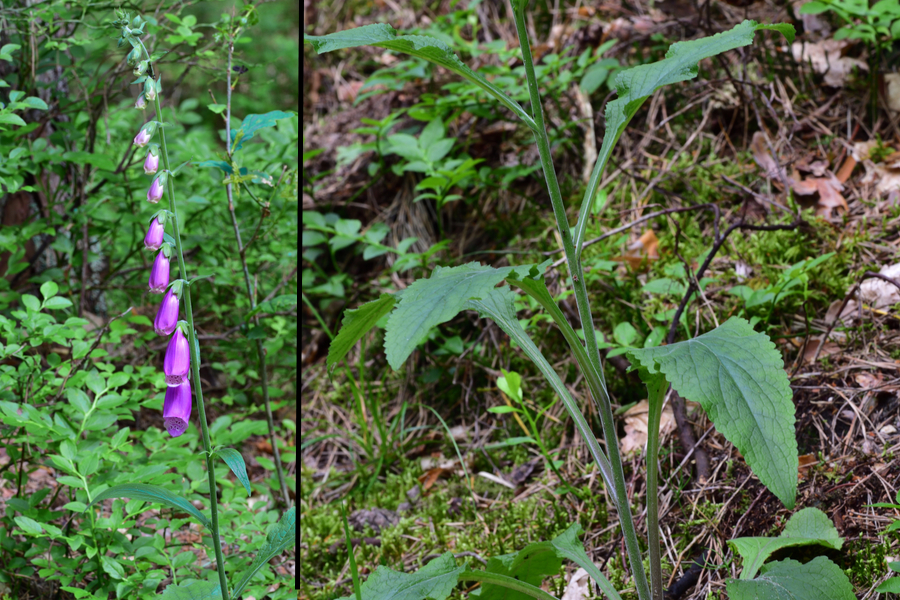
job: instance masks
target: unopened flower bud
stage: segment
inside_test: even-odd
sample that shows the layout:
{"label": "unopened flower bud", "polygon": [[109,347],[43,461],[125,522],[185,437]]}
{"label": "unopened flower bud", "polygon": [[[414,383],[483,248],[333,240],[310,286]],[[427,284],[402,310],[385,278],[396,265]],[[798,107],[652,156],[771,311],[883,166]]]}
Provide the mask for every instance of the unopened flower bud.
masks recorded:
{"label": "unopened flower bud", "polygon": [[179,386],[187,381],[187,376],[190,369],[190,358],[189,343],[181,328],[177,327],[172,337],[169,342],[164,358],[164,369],[166,384],[171,387]]}
{"label": "unopened flower bud", "polygon": [[147,201],[155,204],[162,198],[166,181],[166,173],[164,172],[158,175],[153,181],[147,193]]}
{"label": "unopened flower bud", "polygon": [[152,150],[148,152],[148,153],[143,166],[145,174],[150,175],[154,174],[157,172],[159,165],[159,158],[158,154],[154,154]]}
{"label": "unopened flower bud", "polygon": [[135,109],[143,110],[147,107],[147,103],[145,95],[141,93],[138,98],[135,104]]}
{"label": "unopened flower bud", "polygon": [[156,84],[153,79],[147,78],[144,83],[144,93],[148,101],[154,101],[157,95]]}
{"label": "unopened flower bud", "polygon": [[147,70],[149,65],[148,61],[144,60],[139,62],[135,67],[133,71],[133,74],[138,77],[143,76]]}
{"label": "unopened flower bud", "polygon": [[169,259],[164,251],[160,251],[157,256],[152,266],[148,284],[151,293],[163,293],[169,283],[169,274],[170,268],[169,263]]}
{"label": "unopened flower bud", "polygon": [[159,335],[166,336],[171,335],[177,326],[179,313],[179,298],[171,286],[163,298],[154,322],[154,331]]}
{"label": "unopened flower bud", "polygon": [[127,56],[127,64],[133,67],[137,65],[140,58],[142,54],[140,47],[134,47],[131,52]]}
{"label": "unopened flower bud", "polygon": [[152,220],[145,236],[144,243],[145,249],[156,251],[161,247],[164,241],[164,237],[165,225],[157,217]]}
{"label": "unopened flower bud", "polygon": [[163,411],[164,424],[167,430],[172,437],[177,437],[183,434],[189,426],[189,421],[192,408],[192,392],[189,380],[185,379],[183,383],[176,386],[168,387],[165,396]]}

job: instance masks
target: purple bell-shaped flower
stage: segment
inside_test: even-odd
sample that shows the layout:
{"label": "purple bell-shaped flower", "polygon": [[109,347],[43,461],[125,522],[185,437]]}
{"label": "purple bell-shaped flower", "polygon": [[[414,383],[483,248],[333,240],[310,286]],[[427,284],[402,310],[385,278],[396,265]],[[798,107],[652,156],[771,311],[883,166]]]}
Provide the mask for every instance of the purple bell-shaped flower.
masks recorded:
{"label": "purple bell-shaped flower", "polygon": [[164,369],[166,384],[171,387],[178,386],[187,381],[187,376],[190,369],[190,360],[189,343],[181,328],[177,327],[174,334],[170,340],[164,358]]}
{"label": "purple bell-shaped flower", "polygon": [[158,254],[151,268],[148,284],[151,293],[163,293],[168,285],[170,270],[169,258],[166,253],[164,248]]}
{"label": "purple bell-shaped flower", "polygon": [[163,410],[164,425],[172,437],[177,437],[183,434],[189,426],[189,421],[192,408],[192,392],[189,380],[185,380],[182,384],[168,387],[166,391]]}
{"label": "purple bell-shaped flower", "polygon": [[163,298],[154,322],[154,330],[158,335],[165,336],[171,335],[177,326],[179,313],[179,297],[175,292],[173,288],[170,288]]}

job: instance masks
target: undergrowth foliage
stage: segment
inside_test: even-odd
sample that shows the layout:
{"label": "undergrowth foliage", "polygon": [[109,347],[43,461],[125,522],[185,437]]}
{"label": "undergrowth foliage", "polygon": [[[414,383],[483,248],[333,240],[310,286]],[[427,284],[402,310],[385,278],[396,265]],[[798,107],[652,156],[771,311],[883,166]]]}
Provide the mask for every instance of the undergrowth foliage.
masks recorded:
{"label": "undergrowth foliage", "polygon": [[[326,363],[330,373],[371,329],[386,318],[384,346],[389,365],[397,371],[434,327],[469,309],[497,324],[533,363],[562,401],[590,452],[618,512],[631,569],[631,582],[640,600],[662,599],[664,591],[661,566],[657,496],[660,416],[670,388],[688,400],[697,401],[724,437],[736,446],[760,480],[789,509],[796,505],[798,453],[794,432],[794,406],[781,355],[765,333],[755,332],[750,322],[735,316],[710,332],[682,342],[639,349],[623,344],[622,351],[647,387],[649,403],[646,485],[649,563],[646,570],[627,490],[610,401],[595,335],[578,336],[545,285],[545,274],[551,261],[540,264],[496,268],[475,262],[451,268],[436,267],[427,279],[419,279],[404,290],[388,294],[345,313],[340,332],[332,341]],[[576,298],[581,330],[594,331],[581,257],[589,215],[594,214],[599,181],[617,141],[644,101],[661,87],[695,78],[699,61],[752,43],[756,31],[774,30],[793,42],[794,30],[790,25],[766,25],[748,21],[712,37],[673,44],[662,61],[619,72],[614,83],[619,97],[606,105],[606,130],[574,227],[569,226],[553,163],[525,21],[526,0],[516,0],[513,9],[528,86],[530,109],[526,110],[502,88],[466,66],[445,43],[424,35],[401,35],[388,25],[377,24],[305,39],[318,53],[369,45],[409,54],[446,68],[481,89],[526,125],[533,133]],[[545,577],[557,574],[563,558],[585,568],[607,599],[621,600],[620,592],[590,560],[577,537],[583,532],[577,523],[552,540],[529,544],[520,551],[488,559],[485,569],[476,569],[448,552],[411,574],[381,566],[360,586],[351,549],[350,562],[356,599],[399,598],[444,600],[460,582],[481,582],[481,597],[515,597],[553,598],[540,587]],[[813,544],[839,550],[843,542],[826,516],[816,508],[796,512],[779,538],[741,538],[730,542],[745,564],[740,578],[727,582],[731,599],[782,598],[786,589],[792,598],[839,600],[854,598],[851,584],[840,568],[824,556],[805,564],[789,559],[767,562],[775,548]],[[580,368],[599,413],[607,450],[601,445],[565,385],[517,319],[515,287],[535,301],[557,325]]]}

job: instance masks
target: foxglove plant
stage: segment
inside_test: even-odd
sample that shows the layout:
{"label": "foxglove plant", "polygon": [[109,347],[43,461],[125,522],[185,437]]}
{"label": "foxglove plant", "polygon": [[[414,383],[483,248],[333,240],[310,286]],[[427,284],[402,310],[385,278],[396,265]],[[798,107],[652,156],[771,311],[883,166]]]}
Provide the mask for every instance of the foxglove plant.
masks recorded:
{"label": "foxglove plant", "polygon": [[[360,308],[346,312],[341,330],[332,340],[325,366],[331,372],[364,335],[387,315],[384,344],[387,361],[397,371],[435,326],[448,321],[464,310],[473,310],[495,322],[531,360],[561,399],[593,459],[618,514],[638,600],[662,600],[665,592],[661,567],[658,476],[659,425],[670,387],[685,399],[697,401],[726,439],[735,445],[760,481],[790,510],[796,503],[798,458],[791,391],[782,356],[766,335],[755,332],[748,321],[734,317],[701,336],[661,347],[627,348],[625,354],[647,388],[648,408],[645,491],[649,579],[639,542],[614,419],[585,282],[581,253],[603,172],[620,137],[643,103],[661,87],[697,77],[700,61],[752,43],[757,30],[777,30],[793,43],[794,29],[789,25],[764,25],[749,20],[711,37],[672,44],[664,59],[619,72],[615,84],[619,98],[606,103],[605,133],[573,228],[570,224],[552,157],[526,23],[527,0],[511,0],[531,108],[528,111],[497,86],[505,77],[491,82],[464,64],[445,43],[432,37],[399,35],[389,24],[375,24],[321,36],[305,36],[318,53],[366,45],[402,52],[439,64],[479,87],[512,112],[533,134],[574,293],[583,342],[547,288],[544,274],[552,262],[498,268],[474,263],[435,270],[429,278],[415,281],[402,295],[384,294]],[[767,541],[755,538],[737,548],[745,559],[741,580],[729,580],[726,591],[733,600],[791,598],[850,600],[855,597],[844,571],[823,557],[805,565],[791,560],[770,563],[763,577],[752,579],[757,570],[748,567],[750,548],[761,548]],[[602,447],[566,385],[519,323],[512,286],[521,289],[546,311],[561,331],[582,374],[599,416],[606,444]],[[470,571],[449,552],[427,565],[427,580],[445,582],[420,593],[410,591],[407,598],[445,599],[458,581],[483,581],[483,595],[526,595],[546,600],[550,594],[514,574],[531,575],[522,565],[522,556],[487,564],[487,571]],[[577,523],[558,539],[523,552],[569,558],[585,568],[609,600],[622,600],[619,593],[579,546],[571,543],[581,528]],[[414,575],[396,574],[381,566],[355,594],[366,600],[395,597],[394,582],[411,582]],[[792,532],[823,540],[827,535],[812,532],[813,518],[802,517]],[[496,287],[505,280],[509,287]]]}
{"label": "foxglove plant", "polygon": [[[134,83],[144,85],[135,107],[142,110],[148,100],[154,103],[155,119],[145,124],[135,136],[133,144],[138,147],[147,146],[158,132],[160,145],[152,144],[144,165],[145,173],[157,173],[160,159],[163,169],[155,177],[147,194],[148,202],[157,203],[165,193],[169,204],[168,210],[159,211],[151,219],[151,225],[145,237],[145,247],[159,250],[150,273],[149,282],[150,292],[165,293],[153,329],[160,335],[171,335],[164,357],[164,374],[167,387],[163,407],[163,424],[171,436],[176,437],[185,433],[189,427],[193,401],[196,400],[203,449],[202,456],[206,463],[209,495],[209,519],[190,502],[165,489],[145,484],[129,484],[114,486],[95,496],[87,510],[97,502],[107,498],[138,498],[166,505],[190,513],[207,528],[214,552],[218,581],[191,581],[169,587],[188,588],[173,592],[172,597],[209,598],[220,597],[224,600],[239,596],[254,575],[283,550],[293,545],[295,532],[295,508],[290,508],[271,532],[248,569],[229,593],[219,528],[218,495],[214,460],[219,457],[225,461],[249,494],[250,485],[243,459],[238,451],[231,448],[212,448],[199,374],[200,357],[192,310],[191,283],[187,278],[173,178],[176,172],[171,169],[160,102],[161,76],[154,72],[154,62],[162,55],[150,54],[141,39],[145,22],[138,16],[133,19],[117,9],[115,25],[122,28],[119,46],[129,43],[132,48],[127,57],[128,64],[143,73]],[[169,260],[174,257],[177,261],[180,278],[169,284]],[[184,321],[178,321],[179,299],[184,301]],[[166,225],[171,225],[172,237],[164,233]]]}

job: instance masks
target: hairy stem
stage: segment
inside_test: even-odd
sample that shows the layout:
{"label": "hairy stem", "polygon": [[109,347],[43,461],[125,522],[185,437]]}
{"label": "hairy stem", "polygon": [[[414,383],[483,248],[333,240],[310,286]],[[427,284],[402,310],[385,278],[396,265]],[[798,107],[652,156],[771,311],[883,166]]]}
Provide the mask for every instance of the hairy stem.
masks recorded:
{"label": "hairy stem", "polygon": [[593,323],[580,261],[580,253],[576,252],[569,226],[559,185],[552,160],[549,140],[544,122],[542,109],[525,22],[524,8],[525,0],[513,0],[515,21],[527,77],[535,129],[535,137],[552,205],[573,283],[579,315],[584,334],[587,353],[587,368],[591,376],[586,378],[595,383],[590,387],[599,412],[612,471],[616,504],[631,565],[637,592],[640,600],[650,600],[650,592],[643,566],[640,548],[628,499],[622,463],[618,447],[614,420],[600,360]]}

